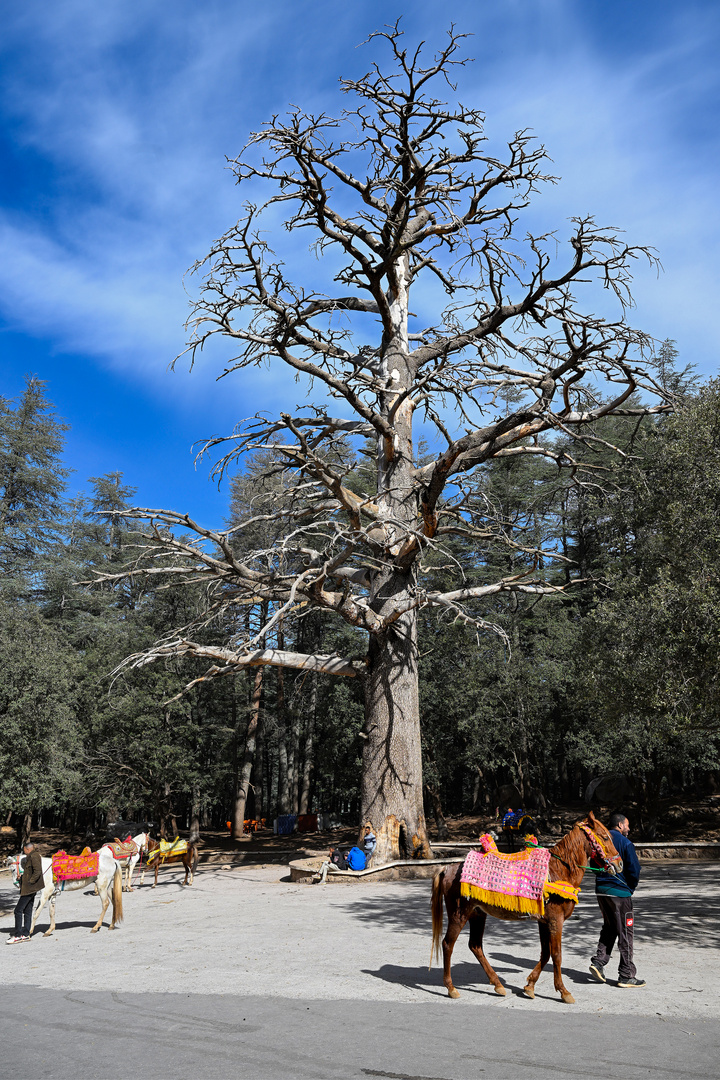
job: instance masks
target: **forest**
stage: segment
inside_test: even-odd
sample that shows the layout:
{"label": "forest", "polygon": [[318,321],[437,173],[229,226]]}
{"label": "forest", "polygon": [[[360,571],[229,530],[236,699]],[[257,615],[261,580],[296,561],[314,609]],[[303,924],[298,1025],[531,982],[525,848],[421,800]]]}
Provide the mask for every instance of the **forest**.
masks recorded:
{"label": "forest", "polygon": [[[473,474],[475,493],[504,525],[483,538],[456,535],[440,556],[429,553],[419,573],[427,590],[539,573],[563,589],[554,595],[490,595],[473,600],[474,623],[431,605],[419,611],[420,705],[425,813],[441,834],[446,816],[490,810],[498,786],[515,783],[528,805],[547,806],[579,799],[593,777],[623,773],[649,816],[663,793],[712,793],[720,789],[718,672],[720,644],[720,380],[700,383],[669,339],[658,348],[654,368],[672,409],[661,415],[602,417],[574,456],[584,458],[584,480],[533,455],[491,459]],[[77,482],[62,462],[67,425],[57,416],[42,382],[31,376],[17,401],[0,399],[0,811],[5,826],[82,828],[118,818],[152,818],[163,832],[232,826],[237,835],[244,819],[320,810],[356,825],[360,810],[363,704],[359,678],[262,665],[206,680],[206,662],[172,653],[150,665],[124,663],[190,623],[204,610],[203,582],[178,587],[152,575],[122,577],[146,543],[140,523],[122,514],[133,504],[132,478],[116,473],[88,479],[86,494],[70,495]],[[244,635],[267,628],[262,647],[361,657],[364,645],[352,626],[337,625],[316,609],[291,625],[269,618],[266,600],[259,599],[226,617],[245,620]],[[272,549],[273,517],[257,514],[258,501],[282,502],[282,475],[272,478],[262,452],[247,458],[230,479],[226,529],[258,517],[233,543]],[[367,455],[339,443],[347,487],[366,492],[373,482]],[[203,641],[221,648],[234,628],[210,618],[199,632]],[[544,436],[557,459],[563,453],[563,433]],[[539,550],[555,554],[551,565],[537,567]]]}

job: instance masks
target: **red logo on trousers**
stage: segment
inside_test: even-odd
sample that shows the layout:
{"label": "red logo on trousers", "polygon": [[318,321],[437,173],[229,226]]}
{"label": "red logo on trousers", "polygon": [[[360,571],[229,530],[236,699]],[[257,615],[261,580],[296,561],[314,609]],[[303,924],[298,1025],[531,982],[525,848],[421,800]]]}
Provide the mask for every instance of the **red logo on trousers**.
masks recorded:
{"label": "red logo on trousers", "polygon": [[633,926],[634,920],[632,916],[627,916],[626,919],[626,925],[627,927],[631,927]]}

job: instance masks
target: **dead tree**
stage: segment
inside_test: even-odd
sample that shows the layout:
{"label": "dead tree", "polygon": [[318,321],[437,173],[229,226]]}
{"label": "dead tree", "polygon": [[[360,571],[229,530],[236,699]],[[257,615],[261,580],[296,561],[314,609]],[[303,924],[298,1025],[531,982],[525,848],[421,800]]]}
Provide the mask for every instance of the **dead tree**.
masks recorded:
{"label": "dead tree", "polygon": [[[361,822],[371,822],[378,839],[378,860],[430,853],[423,810],[418,686],[417,611],[428,604],[483,631],[496,630],[477,603],[504,594],[559,593],[567,580],[548,569],[560,555],[551,549],[526,573],[440,592],[424,585],[423,558],[457,536],[500,539],[522,548],[522,538],[511,537],[476,479],[484,464],[499,456],[535,454],[579,484],[595,482],[567,447],[600,439],[595,422],[611,413],[636,416],[664,407],[639,405],[636,391],[657,389],[645,366],[651,339],[626,323],[632,264],[653,255],[586,217],[573,219],[568,238],[524,233],[519,223],[533,193],[548,181],[545,149],[526,131],[517,132],[499,157],[490,152],[479,110],[441,101],[433,88],[452,97],[462,37],[451,30],[445,47],[426,65],[420,48],[407,50],[398,26],[371,37],[392,54],[388,72],[375,65],[361,78],[340,82],[353,105],[336,118],[294,110],[255,133],[233,165],[239,184],[271,188],[267,203],[246,205],[243,217],[195,268],[204,276],[191,319],[191,355],[217,336],[234,344],[225,376],[259,365],[284,365],[315,390],[315,404],[239,423],[216,468],[221,474],[249,454],[267,455],[267,477],[281,484],[282,498],[259,491],[255,513],[230,532],[211,532],[182,514],[136,509],[133,515],[149,520],[148,543],[133,573],[206,584],[207,608],[199,619],[129,663],[183,655],[209,660],[208,678],[263,664],[355,677],[364,681],[365,712]],[[285,648],[260,648],[282,625],[289,644],[293,624],[311,609],[338,617],[358,629],[358,656],[308,655]],[[284,214],[284,229],[310,237],[314,260],[300,266],[306,282],[292,282],[286,264],[271,248],[262,224]],[[269,620],[253,638],[230,633],[224,647],[204,645],[198,625],[237,626],[232,609],[260,601],[269,604]],[[347,481],[353,454],[372,439],[375,481],[359,494]],[[586,288],[594,305],[607,296],[616,310],[608,316],[584,312],[576,295]],[[432,460],[419,464],[416,453],[417,424],[437,448]],[[247,542],[265,521],[281,527],[272,546]],[[315,277],[327,269],[326,289],[315,287]]]}

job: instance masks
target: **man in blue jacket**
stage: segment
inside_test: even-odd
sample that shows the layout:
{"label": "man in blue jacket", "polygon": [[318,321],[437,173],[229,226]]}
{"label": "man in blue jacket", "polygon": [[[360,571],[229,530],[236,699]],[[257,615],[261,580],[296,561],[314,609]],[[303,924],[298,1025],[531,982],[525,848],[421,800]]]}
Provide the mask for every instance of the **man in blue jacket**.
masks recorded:
{"label": "man in blue jacket", "polygon": [[640,866],[633,843],[629,841],[630,822],[624,814],[616,812],[610,816],[609,827],[614,846],[623,860],[623,872],[614,876],[604,873],[596,876],[596,895],[603,917],[603,924],[596,952],[590,963],[590,972],[597,981],[606,982],[605,969],[616,940],[619,945],[620,957],[617,986],[624,988],[640,988],[646,985],[645,980],[638,979],[633,959],[633,941],[634,919],[632,896],[640,878]]}

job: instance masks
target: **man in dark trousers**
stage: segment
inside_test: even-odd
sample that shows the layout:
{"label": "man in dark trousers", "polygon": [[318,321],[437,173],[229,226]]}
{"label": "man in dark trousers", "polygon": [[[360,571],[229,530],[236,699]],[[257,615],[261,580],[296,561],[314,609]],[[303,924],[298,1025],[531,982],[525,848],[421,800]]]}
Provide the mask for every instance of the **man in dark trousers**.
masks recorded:
{"label": "man in dark trousers", "polygon": [[7,940],[6,944],[11,944],[29,941],[34,902],[37,892],[43,888],[43,874],[40,854],[31,842],[26,842],[23,846],[23,851],[26,857],[23,871],[20,881],[20,897],[15,908],[15,934]]}
{"label": "man in dark trousers", "polygon": [[616,940],[619,944],[620,958],[617,985],[622,988],[640,988],[646,985],[645,980],[638,979],[633,959],[633,933],[634,927],[633,894],[640,878],[640,866],[633,843],[629,841],[630,822],[624,814],[616,812],[610,816],[609,827],[614,846],[623,860],[623,873],[612,876],[606,873],[599,874],[596,878],[596,895],[603,917],[603,924],[596,952],[590,963],[590,972],[597,981],[606,982],[605,969]]}

